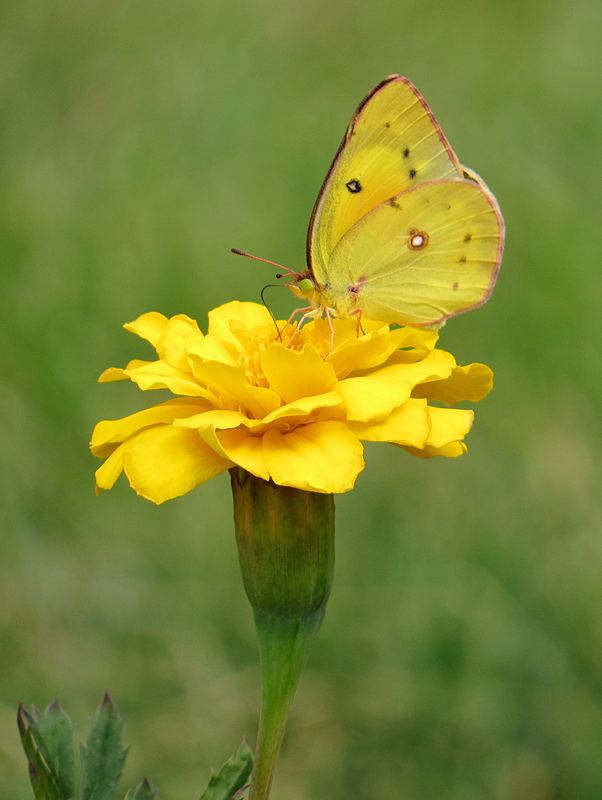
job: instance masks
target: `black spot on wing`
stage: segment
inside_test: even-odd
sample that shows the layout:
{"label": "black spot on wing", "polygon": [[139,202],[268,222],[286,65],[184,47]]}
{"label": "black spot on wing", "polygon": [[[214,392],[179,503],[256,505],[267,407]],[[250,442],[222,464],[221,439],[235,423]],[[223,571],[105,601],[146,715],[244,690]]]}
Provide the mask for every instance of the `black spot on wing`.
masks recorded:
{"label": "black spot on wing", "polygon": [[362,186],[358,180],[354,179],[345,184],[347,188],[351,194],[359,193],[362,189]]}
{"label": "black spot on wing", "polygon": [[469,241],[472,239],[472,235],[469,233],[467,233],[464,237],[464,242],[468,242]]}
{"label": "black spot on wing", "polygon": [[385,128],[389,128],[391,124],[388,120],[387,122],[384,123],[384,126]]}
{"label": "black spot on wing", "polygon": [[403,158],[408,158],[409,154],[410,154],[410,150],[409,148],[405,148],[403,152]]}
{"label": "black spot on wing", "polygon": [[459,262],[462,263],[466,263],[467,259],[468,258],[464,255],[463,255],[459,258]]}
{"label": "black spot on wing", "polygon": [[415,169],[411,169],[409,172],[409,176],[412,180],[416,176],[417,172]]}

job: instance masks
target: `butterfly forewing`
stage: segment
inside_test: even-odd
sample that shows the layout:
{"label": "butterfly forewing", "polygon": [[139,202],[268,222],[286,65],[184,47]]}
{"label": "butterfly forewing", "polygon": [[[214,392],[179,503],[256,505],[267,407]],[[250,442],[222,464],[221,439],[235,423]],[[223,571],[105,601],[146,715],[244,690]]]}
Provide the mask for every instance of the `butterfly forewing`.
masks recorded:
{"label": "butterfly forewing", "polygon": [[463,173],[457,159],[425,101],[411,82],[400,76],[390,76],[372,91],[358,108],[316,202],[308,234],[308,259],[318,283],[326,283],[331,270],[330,261],[332,252],[348,230],[367,214],[386,200],[420,183],[441,179],[463,180]]}
{"label": "butterfly forewing", "polygon": [[345,312],[349,309],[348,299],[352,288],[358,306],[367,318],[392,322],[423,325],[439,323],[456,314],[482,304],[489,296],[495,282],[503,247],[503,220],[493,195],[474,182],[448,180],[425,183],[388,200],[365,216],[350,229],[333,252],[329,270],[333,295],[345,299]]}

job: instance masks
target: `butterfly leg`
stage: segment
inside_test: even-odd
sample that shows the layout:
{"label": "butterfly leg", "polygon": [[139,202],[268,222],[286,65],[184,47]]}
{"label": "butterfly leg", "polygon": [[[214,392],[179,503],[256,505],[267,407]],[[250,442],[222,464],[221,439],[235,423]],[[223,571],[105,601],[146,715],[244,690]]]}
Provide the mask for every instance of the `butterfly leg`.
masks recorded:
{"label": "butterfly leg", "polygon": [[326,317],[329,327],[331,335],[331,341],[329,351],[323,359],[324,360],[331,354],[334,346],[334,330],[332,322],[331,309],[326,306],[325,311]]}
{"label": "butterfly leg", "polygon": [[298,313],[303,313],[303,315],[300,319],[296,329],[293,333],[286,346],[289,348],[294,339],[301,328],[306,319],[311,318],[316,316],[316,310],[312,307],[308,307],[306,308],[298,309],[293,312],[289,318],[287,322],[288,325],[292,325],[292,321],[294,316]]}
{"label": "butterfly leg", "polygon": [[359,338],[360,334],[360,330],[363,334],[363,330],[361,326],[362,310],[362,308],[358,308],[351,312],[350,311],[350,316],[355,315],[357,315],[357,337]]}

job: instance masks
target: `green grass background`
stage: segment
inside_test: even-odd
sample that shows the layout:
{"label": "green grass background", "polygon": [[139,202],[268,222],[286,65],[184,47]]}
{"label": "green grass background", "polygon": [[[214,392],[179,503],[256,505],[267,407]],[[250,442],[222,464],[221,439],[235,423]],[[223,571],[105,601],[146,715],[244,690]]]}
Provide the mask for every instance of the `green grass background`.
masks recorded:
{"label": "green grass background", "polygon": [[[315,196],[353,110],[365,93],[390,72],[404,73],[421,89],[462,161],[482,174],[500,201],[507,222],[507,247],[498,286],[489,305],[450,322],[440,340],[461,362],[484,361],[497,373],[494,392],[478,406],[466,456],[425,462],[387,445],[366,448],[367,466],[353,493],[339,497],[335,588],[293,710],[274,789],[274,800],[593,800],[602,797],[602,523],[600,431],[602,256],[602,6],[595,0],[506,0],[502,2],[288,0],[4,0],[0,6],[0,329],[1,465],[0,610],[0,799],[31,798],[15,723],[17,701],[44,706],[58,694],[83,736],[105,687],[127,715],[130,752],[123,787],[149,775],[167,800],[192,800],[245,734],[254,742],[259,700],[259,670],[253,626],[237,567],[227,474],[159,508],[135,495],[125,481],[96,499],[87,443],[96,420],[124,416],[158,400],[122,383],[97,386],[96,377],[106,367],[150,356],[150,346],[120,328],[143,312],[186,313],[206,325],[206,311],[232,299],[258,301],[260,288],[273,279],[273,268],[230,255],[232,245],[299,269],[303,264],[305,231]],[[269,299],[278,314],[295,308],[293,296],[274,290]]]}

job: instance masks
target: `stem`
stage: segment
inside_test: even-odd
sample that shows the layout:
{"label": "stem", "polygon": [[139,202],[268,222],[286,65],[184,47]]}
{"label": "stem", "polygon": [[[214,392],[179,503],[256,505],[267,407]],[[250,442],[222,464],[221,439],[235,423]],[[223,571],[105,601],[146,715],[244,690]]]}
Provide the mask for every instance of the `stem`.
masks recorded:
{"label": "stem", "polygon": [[248,800],[268,800],[276,763],[289,711],[311,644],[321,625],[325,609],[325,603],[319,610],[300,620],[279,618],[263,619],[255,616],[260,649],[262,681],[262,704],[250,791]]}
{"label": "stem", "polygon": [[239,468],[233,468],[231,472],[237,545],[245,589],[253,610],[259,642],[262,679],[262,703],[249,800],[267,800],[288,714],[311,644],[321,625],[332,583],[334,560],[334,496],[308,492],[263,481]]}

